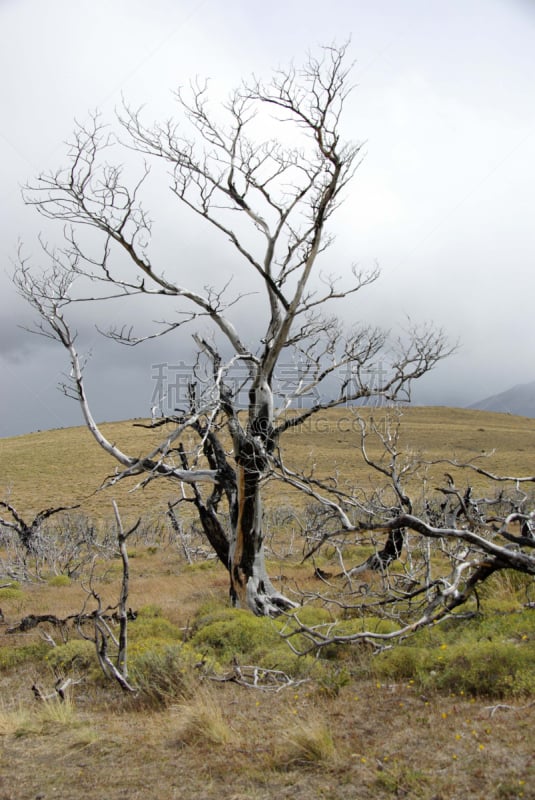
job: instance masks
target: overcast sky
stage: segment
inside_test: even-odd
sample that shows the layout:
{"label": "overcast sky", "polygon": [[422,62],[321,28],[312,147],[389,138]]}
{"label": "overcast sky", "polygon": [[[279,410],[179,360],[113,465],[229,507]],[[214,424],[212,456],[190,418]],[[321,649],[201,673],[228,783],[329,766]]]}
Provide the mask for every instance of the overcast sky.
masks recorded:
{"label": "overcast sky", "polygon": [[[76,118],[83,121],[96,107],[110,120],[123,95],[133,104],[146,103],[154,115],[172,112],[171,91],[196,75],[212,77],[223,93],[251,73],[267,75],[272,67],[300,61],[308,49],[350,37],[357,87],[349,105],[344,129],[349,139],[366,140],[366,157],[335,220],[337,266],[342,274],[354,261],[367,268],[378,261],[383,277],[355,301],[355,316],[392,327],[407,317],[434,322],[462,344],[457,355],[440,365],[415,391],[415,401],[444,405],[466,405],[516,384],[535,380],[535,95],[535,3],[530,0],[276,0],[266,3],[253,0],[107,0],[0,0],[0,204],[1,214],[0,327],[1,363],[0,436],[81,423],[80,410],[55,389],[66,364],[62,349],[19,329],[29,315],[9,279],[19,238],[29,254],[38,251],[34,240],[44,221],[22,203],[20,186],[41,171],[65,164],[65,146]],[[148,415],[154,386],[152,365],[172,351],[111,348],[91,333],[83,346],[93,349],[86,386],[99,420]],[[160,210],[173,234],[172,245],[192,275],[209,274],[220,258],[174,223],[165,199]],[[48,240],[60,237],[61,229],[45,228]]]}

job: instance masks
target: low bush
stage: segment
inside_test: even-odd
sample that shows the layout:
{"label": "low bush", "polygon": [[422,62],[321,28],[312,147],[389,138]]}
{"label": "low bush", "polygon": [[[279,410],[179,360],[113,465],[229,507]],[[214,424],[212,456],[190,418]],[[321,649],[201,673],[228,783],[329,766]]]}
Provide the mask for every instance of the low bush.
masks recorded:
{"label": "low bush", "polygon": [[59,672],[68,673],[74,669],[81,670],[85,670],[98,665],[94,642],[82,639],[73,639],[62,645],[57,646],[47,653],[46,660],[55,672]]}
{"label": "low bush", "polygon": [[438,658],[429,672],[420,675],[422,685],[457,694],[461,693],[499,698],[524,696],[535,693],[535,648],[503,642],[480,641],[477,645],[467,648],[461,644],[443,652]]}
{"label": "low bush", "polygon": [[166,618],[155,613],[151,613],[147,614],[139,613],[135,621],[130,622],[128,628],[130,643],[144,642],[148,640],[157,640],[169,642],[177,642],[183,640],[183,631]]}
{"label": "low bush", "polygon": [[139,618],[150,618],[161,617],[163,614],[161,607],[156,604],[148,604],[139,608],[137,613]]}
{"label": "low bush", "polygon": [[418,677],[427,670],[431,669],[432,657],[431,653],[425,648],[421,647],[409,647],[401,645],[395,647],[391,650],[382,653],[374,659],[374,673],[379,678],[395,681],[402,681],[408,679],[414,679]]}
{"label": "low bush", "polygon": [[143,705],[157,708],[161,708],[189,697],[195,692],[204,669],[212,669],[214,665],[209,665],[187,645],[177,644],[162,646],[154,646],[132,655],[130,662],[130,677],[133,684],[139,692],[139,697]]}
{"label": "low bush", "polygon": [[520,613],[486,617],[475,617],[468,621],[452,620],[446,625],[423,631],[412,639],[378,655],[372,661],[372,667],[376,678],[394,681],[413,680],[420,689],[494,697],[498,698],[530,695],[535,693],[535,614],[525,611]]}
{"label": "low bush", "polygon": [[55,575],[47,580],[48,585],[54,587],[59,587],[70,586],[72,582],[71,578],[66,575]]}
{"label": "low bush", "polygon": [[194,646],[207,652],[213,652],[221,662],[230,662],[234,658],[241,660],[245,657],[253,662],[263,656],[279,643],[278,631],[273,622],[267,618],[254,616],[247,610],[227,609],[221,612],[216,616],[212,615],[207,619],[201,619],[196,622],[196,630],[191,641]]}
{"label": "low bush", "polygon": [[19,665],[33,661],[37,662],[42,660],[50,650],[50,646],[43,641],[22,646],[6,647],[0,647],[0,670],[8,670]]}
{"label": "low bush", "polygon": [[23,599],[24,595],[23,591],[17,581],[15,581],[4,587],[0,589],[0,601],[5,600],[18,600]]}
{"label": "low bush", "polygon": [[211,558],[207,558],[207,559],[188,564],[184,566],[184,571],[190,573],[194,573],[207,571],[220,569],[221,566],[217,559]]}
{"label": "low bush", "polygon": [[[245,610],[217,607],[212,604],[209,608],[204,607],[203,612],[196,618],[191,643],[193,647],[222,664],[230,664],[235,660],[242,664],[280,670],[291,676],[296,677],[310,674],[315,668],[315,659],[311,657],[300,657],[293,653],[287,643],[280,635],[282,628],[288,623],[284,620],[257,617]],[[307,614],[307,620],[311,620],[311,615]]]}

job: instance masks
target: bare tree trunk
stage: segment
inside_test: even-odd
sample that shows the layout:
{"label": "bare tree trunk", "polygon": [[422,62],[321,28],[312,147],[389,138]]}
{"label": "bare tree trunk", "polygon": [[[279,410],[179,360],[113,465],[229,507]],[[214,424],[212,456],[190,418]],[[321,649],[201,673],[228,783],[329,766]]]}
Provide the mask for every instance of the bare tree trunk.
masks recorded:
{"label": "bare tree trunk", "polygon": [[117,537],[122,565],[122,576],[121,589],[118,608],[120,630],[119,635],[119,643],[117,659],[117,669],[126,680],[128,678],[127,655],[127,649],[128,637],[127,633],[128,621],[127,605],[129,592],[129,561],[126,543],[129,534],[138,527],[139,521],[132,530],[125,534],[118,508],[115,499],[112,502],[117,524]]}
{"label": "bare tree trunk", "polygon": [[295,604],[275,589],[268,576],[265,564],[262,503],[259,483],[261,477],[256,469],[240,465],[238,469],[238,503],[237,518],[232,527],[232,540],[230,550],[230,591],[233,604],[244,608],[248,608],[258,615],[274,616],[285,610],[292,608]]}
{"label": "bare tree trunk", "polygon": [[396,529],[389,532],[385,545],[382,549],[372,555],[365,563],[365,568],[375,570],[384,570],[392,563],[399,559],[401,555],[404,543],[404,529]]}
{"label": "bare tree trunk", "polygon": [[240,431],[234,438],[237,466],[237,500],[235,512],[231,520],[232,536],[229,551],[230,591],[232,602],[241,607],[248,608],[258,615],[274,616],[285,610],[295,607],[294,603],[275,589],[268,576],[265,563],[261,482],[269,467],[268,455],[274,448],[273,429],[273,404],[271,387],[266,379],[258,379],[250,393],[249,423],[247,432]]}

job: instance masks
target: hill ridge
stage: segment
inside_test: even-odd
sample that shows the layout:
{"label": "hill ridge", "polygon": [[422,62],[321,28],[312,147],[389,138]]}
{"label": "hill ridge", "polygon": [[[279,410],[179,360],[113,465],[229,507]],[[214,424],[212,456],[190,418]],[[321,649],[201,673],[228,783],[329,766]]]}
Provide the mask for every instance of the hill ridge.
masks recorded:
{"label": "hill ridge", "polygon": [[535,381],[515,385],[509,389],[482,399],[466,407],[471,410],[492,411],[500,413],[505,413],[532,418],[535,418]]}

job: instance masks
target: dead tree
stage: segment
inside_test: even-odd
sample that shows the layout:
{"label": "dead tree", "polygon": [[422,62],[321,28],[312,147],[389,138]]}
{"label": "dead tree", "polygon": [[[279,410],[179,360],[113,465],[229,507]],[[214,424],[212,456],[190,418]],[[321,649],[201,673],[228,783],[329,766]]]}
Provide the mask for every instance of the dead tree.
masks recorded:
{"label": "dead tree", "polygon": [[[410,396],[410,383],[430,370],[448,351],[442,332],[414,328],[405,340],[391,344],[385,333],[361,322],[346,331],[328,307],[376,281],[378,271],[345,270],[344,280],[320,267],[332,238],[328,226],[360,162],[362,145],[343,140],[343,113],[351,88],[346,46],[328,46],[300,66],[276,71],[266,83],[254,78],[238,87],[218,110],[210,106],[208,85],[198,82],[176,93],[179,122],[145,123],[142,112],[125,106],[118,116],[119,138],[95,115],[87,125],[76,127],[67,168],[42,175],[26,192],[26,202],[63,227],[63,247],[42,246],[51,266],[41,274],[21,255],[15,281],[21,293],[42,316],[38,332],[61,342],[71,361],[71,382],[64,390],[80,402],[87,425],[97,441],[123,468],[113,481],[139,474],[144,482],[163,477],[176,482],[184,502],[194,503],[208,541],[229,571],[232,602],[260,614],[275,615],[293,604],[272,585],[264,564],[264,538],[261,489],[267,479],[282,472],[277,457],[284,433],[322,410],[376,395],[387,400]],[[90,412],[71,314],[77,302],[134,297],[170,302],[173,315],[148,334],[134,332],[133,326],[109,329],[108,335],[125,345],[137,345],[146,339],[178,333],[199,320],[213,329],[212,337],[194,334],[199,356],[192,375],[190,399],[185,410],[164,414],[162,444],[143,456],[128,454],[106,439]],[[237,258],[236,271],[247,270],[250,278],[238,278],[238,294],[232,298],[228,284],[202,288],[195,283],[195,267],[177,256],[163,264],[155,263],[151,247],[152,221],[140,199],[153,164],[169,169],[171,195],[183,207],[218,232]],[[232,321],[250,305],[249,287],[262,298],[255,344],[248,343]],[[141,179],[129,182],[126,169],[111,163],[117,149],[142,156]],[[277,369],[283,358],[297,365],[292,386],[277,398]],[[199,437],[196,449],[179,447],[188,431]],[[230,375],[237,366],[244,372],[240,387],[236,389]],[[385,364],[373,382],[369,377],[379,356]],[[260,141],[255,134],[264,127],[275,132],[271,138]],[[246,414],[240,415],[242,392],[247,393]],[[224,447],[222,435],[230,434],[232,453]],[[89,227],[95,236],[83,236]]]}
{"label": "dead tree", "polygon": [[[129,680],[127,654],[128,632],[128,620],[136,617],[127,607],[129,591],[129,562],[126,544],[128,537],[138,529],[140,519],[125,533],[116,502],[112,501],[116,520],[118,549],[122,566],[121,587],[117,605],[103,608],[101,596],[95,589],[91,582],[87,590],[88,600],[93,600],[96,606],[89,616],[92,622],[93,630],[91,635],[84,630],[83,623],[89,618],[85,610],[76,617],[78,631],[84,639],[94,642],[97,658],[103,673],[108,679],[116,681],[124,692],[135,692]],[[114,632],[112,622],[117,622],[119,626],[118,636]],[[115,652],[115,658],[110,653],[110,646]]]}
{"label": "dead tree", "polygon": [[[436,527],[414,515],[402,514],[383,525],[370,528],[375,533],[390,533],[395,530],[410,530],[425,539],[439,544],[442,553],[447,552],[450,557],[450,571],[427,581],[415,581],[410,591],[402,592],[394,590],[356,605],[353,597],[346,597],[345,603],[338,594],[335,601],[336,606],[362,615],[363,627],[358,633],[340,634],[334,624],[311,627],[301,623],[297,614],[285,635],[291,643],[297,633],[308,641],[308,645],[298,651],[302,654],[335,644],[345,645],[365,642],[378,650],[390,647],[424,627],[431,626],[451,617],[476,595],[479,587],[495,573],[505,570],[510,570],[535,578],[535,540],[510,529],[526,517],[515,513],[504,517],[498,526],[496,519],[486,522],[483,530],[481,520],[468,526],[452,527]],[[366,616],[379,613],[397,620],[398,626],[387,633],[365,628]],[[327,603],[331,598],[322,595],[322,602]]]}
{"label": "dead tree", "polygon": [[[317,554],[325,544],[349,545],[374,543],[377,551],[362,563],[345,569],[336,577],[344,579],[342,586],[333,579],[326,582],[322,592],[307,594],[306,601],[320,598],[322,603],[363,619],[363,630],[357,633],[340,635],[334,624],[313,628],[300,624],[297,613],[297,627],[290,626],[288,636],[291,641],[298,632],[310,642],[307,650],[317,650],[328,645],[364,642],[383,649],[425,627],[459,614],[474,613],[466,610],[468,601],[476,601],[475,608],[479,608],[478,591],[487,580],[498,572],[509,571],[526,576],[526,599],[535,577],[534,497],[523,488],[535,483],[535,476],[500,476],[478,464],[460,462],[447,458],[430,461],[400,443],[403,411],[389,410],[379,419],[373,415],[356,417],[361,433],[359,448],[366,463],[384,480],[368,492],[350,493],[336,482],[301,476],[288,472],[288,479],[307,493],[327,512],[324,533],[304,557]],[[389,575],[389,567],[401,559],[410,533],[426,556],[419,559],[405,556],[404,570]],[[366,629],[365,617],[378,615],[397,621],[397,625],[388,634]],[[484,490],[474,488],[471,481],[478,475],[488,480]],[[446,467],[441,480],[431,479],[428,470]],[[372,435],[375,439],[375,455],[369,453],[368,441]],[[381,581],[369,571],[379,571],[390,580]]]}
{"label": "dead tree", "polygon": [[0,525],[4,526],[14,531],[17,535],[20,543],[27,554],[35,552],[37,546],[43,523],[52,516],[61,512],[75,509],[79,507],[78,505],[65,507],[54,507],[39,511],[30,523],[26,521],[13,505],[4,501],[0,501],[0,509],[4,509],[9,512],[11,518],[0,517]]}

